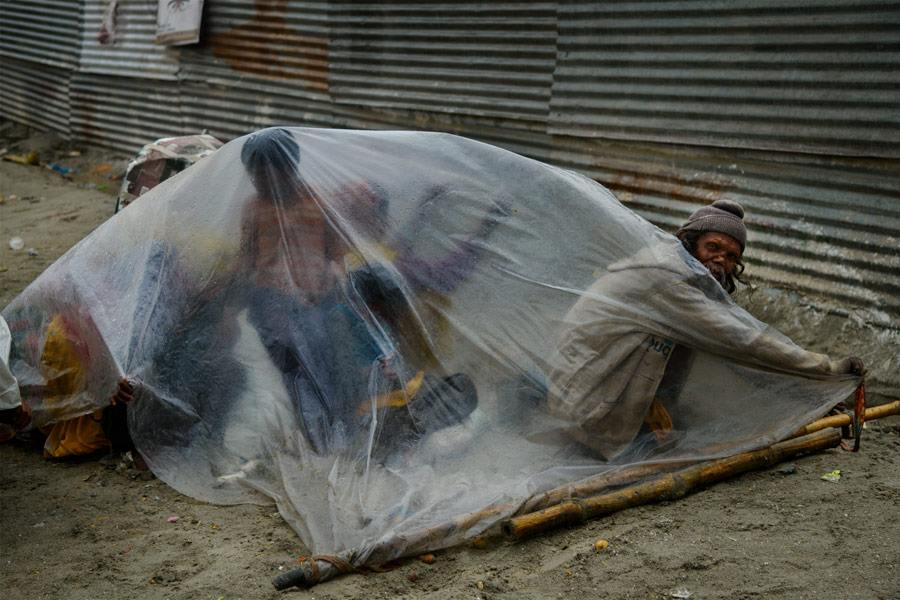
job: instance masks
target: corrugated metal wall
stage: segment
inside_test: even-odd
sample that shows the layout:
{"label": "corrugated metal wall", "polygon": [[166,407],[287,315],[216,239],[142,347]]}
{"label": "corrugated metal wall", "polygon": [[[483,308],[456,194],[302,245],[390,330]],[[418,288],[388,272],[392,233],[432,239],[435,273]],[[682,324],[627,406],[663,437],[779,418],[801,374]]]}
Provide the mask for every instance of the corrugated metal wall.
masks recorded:
{"label": "corrugated metal wall", "polygon": [[155,45],[156,19],[156,4],[142,0],[119,2],[115,21],[116,43],[102,46],[97,39],[107,1],[101,0],[82,0],[83,19],[80,35],[80,61],[71,81],[71,129],[73,138],[126,153],[133,153],[149,140],[180,133],[184,128],[179,80],[180,54],[176,48]]}
{"label": "corrugated metal wall", "polygon": [[283,123],[330,127],[332,102],[328,92],[328,69],[329,33],[328,2],[288,2],[284,0],[251,3],[243,0],[206,1],[204,12],[203,45],[185,48],[182,53],[182,97],[186,129],[195,132],[208,128],[212,134],[223,139],[229,139],[259,128]]}
{"label": "corrugated metal wall", "polygon": [[3,0],[0,4],[0,53],[4,60],[15,59],[38,65],[71,70],[77,67],[79,60],[80,35],[82,18],[81,3],[64,0]]}
{"label": "corrugated metal wall", "polygon": [[642,1],[561,3],[559,15],[559,57],[553,87],[551,133],[585,137],[843,155],[900,157],[897,93],[900,82],[897,53],[900,46],[900,9],[896,2],[849,2],[845,0],[758,0],[751,3],[737,0],[712,2]]}
{"label": "corrugated metal wall", "polygon": [[126,78],[175,80],[179,69],[179,51],[174,48],[155,45],[156,23],[156,2],[145,0],[119,1],[115,19],[116,43],[111,45],[103,45],[97,40],[107,0],[81,0],[83,14],[79,69],[80,74],[96,74]]}
{"label": "corrugated metal wall", "polygon": [[92,144],[119,150],[127,154],[133,154],[145,144],[161,137],[176,135],[184,130],[178,82],[112,76],[89,73],[76,73],[71,84],[72,117],[71,124],[74,137]]}
{"label": "corrugated metal wall", "polygon": [[4,0],[0,3],[0,57],[2,64],[0,71],[0,111],[11,118],[42,130],[53,130],[68,138],[71,133],[70,126],[69,81],[78,64],[82,15],[80,3],[63,0],[45,0],[31,2]]}
{"label": "corrugated metal wall", "polygon": [[332,2],[329,89],[337,104],[419,111],[486,116],[547,123],[556,54],[556,7],[553,3],[471,2],[410,2],[368,3]]}
{"label": "corrugated metal wall", "polygon": [[503,2],[206,0],[200,45],[171,48],[154,46],[154,2],[120,2],[117,46],[101,46],[97,40],[104,0],[0,0],[0,53],[4,61],[0,109],[12,119],[129,154],[156,137],[207,130],[224,140],[273,124],[382,129],[431,129],[461,134],[583,172],[608,186],[626,203],[658,225],[672,230],[700,205],[728,195],[746,205],[750,232],[749,270],[759,279],[872,308],[873,320],[892,326],[900,310],[900,2],[872,0],[762,0],[751,4],[736,0],[585,2]]}
{"label": "corrugated metal wall", "polygon": [[53,130],[68,139],[71,135],[71,108],[69,84],[72,71],[46,66],[35,70],[34,63],[3,57],[3,64],[0,70],[0,105],[4,116],[43,131]]}
{"label": "corrugated metal wall", "polygon": [[551,162],[584,172],[616,192],[619,199],[665,230],[673,231],[699,206],[725,197],[736,199],[745,207],[748,230],[747,273],[756,280],[831,297],[851,306],[873,308],[868,320],[896,328],[900,311],[900,161],[860,159],[754,151],[723,151],[698,147],[637,146],[623,142],[584,141],[576,148],[554,149]]}

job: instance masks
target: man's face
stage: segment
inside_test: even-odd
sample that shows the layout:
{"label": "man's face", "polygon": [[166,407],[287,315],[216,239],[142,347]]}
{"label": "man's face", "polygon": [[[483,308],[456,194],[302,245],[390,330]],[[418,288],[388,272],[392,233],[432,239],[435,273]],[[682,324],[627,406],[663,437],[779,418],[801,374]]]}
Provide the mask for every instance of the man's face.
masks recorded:
{"label": "man's face", "polygon": [[715,232],[706,232],[698,239],[695,249],[695,256],[703,265],[707,267],[715,279],[721,283],[726,277],[731,274],[742,254],[741,247],[738,241],[729,235]]}
{"label": "man's face", "polygon": [[259,199],[284,207],[291,206],[301,197],[305,197],[308,193],[302,181],[295,172],[278,170],[264,166],[248,172],[252,183],[257,192]]}

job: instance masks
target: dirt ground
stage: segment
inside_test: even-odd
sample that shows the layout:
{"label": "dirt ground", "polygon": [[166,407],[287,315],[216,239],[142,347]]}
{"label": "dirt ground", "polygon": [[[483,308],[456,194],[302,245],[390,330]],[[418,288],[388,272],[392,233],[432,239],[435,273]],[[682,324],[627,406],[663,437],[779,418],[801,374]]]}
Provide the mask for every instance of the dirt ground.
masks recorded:
{"label": "dirt ground", "polygon": [[[860,453],[831,450],[738,477],[678,500],[630,509],[587,524],[513,544],[491,537],[485,549],[467,545],[437,552],[434,565],[410,559],[389,573],[347,576],[307,590],[274,591],[271,578],[296,566],[308,551],[272,506],[213,506],[183,496],[149,474],[92,459],[75,462],[45,461],[38,444],[15,440],[0,446],[0,597],[12,599],[52,598],[207,599],[219,600],[280,598],[305,599],[470,598],[523,600],[535,598],[692,599],[900,599],[900,424],[896,418],[868,424]],[[46,166],[57,165],[58,170],[0,160],[0,308],[6,305],[62,253],[112,215],[118,182],[127,161],[59,142],[49,135],[27,135],[20,128],[5,123],[0,131],[0,148],[15,156],[34,148]],[[794,303],[787,309],[757,308],[782,324],[822,323],[809,302]],[[806,327],[801,343],[820,351],[832,351],[838,335],[823,335],[821,340]],[[14,235],[22,238],[25,248],[13,252],[7,243]],[[839,481],[826,482],[821,475],[840,469]],[[875,341],[855,338],[855,346],[874,349]],[[609,547],[597,553],[594,542],[608,539]]]}

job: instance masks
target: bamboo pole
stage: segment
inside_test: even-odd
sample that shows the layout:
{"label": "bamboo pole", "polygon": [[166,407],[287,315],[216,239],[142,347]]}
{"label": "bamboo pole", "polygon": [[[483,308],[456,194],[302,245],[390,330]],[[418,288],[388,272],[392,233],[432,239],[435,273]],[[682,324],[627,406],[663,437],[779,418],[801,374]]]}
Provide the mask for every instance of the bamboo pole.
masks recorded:
{"label": "bamboo pole", "polygon": [[[514,504],[491,507],[457,516],[445,523],[381,542],[374,547],[366,559],[366,564],[381,564],[397,557],[397,547],[404,547],[403,556],[413,556],[443,546],[448,538],[458,532],[467,530],[481,521],[488,519],[498,519],[516,508]],[[329,580],[343,573],[334,563],[314,557],[303,563],[296,569],[278,576],[273,580],[273,584],[279,591],[294,586],[311,587],[317,583]],[[348,562],[353,562],[349,554],[339,557]]]}
{"label": "bamboo pole", "polygon": [[841,432],[829,429],[778,443],[770,447],[704,463],[639,485],[607,494],[583,499],[572,499],[547,509],[506,520],[500,526],[506,539],[518,540],[565,525],[578,524],[626,508],[661,500],[679,498],[699,488],[748,471],[770,466],[801,453],[818,451],[838,446],[841,440]]}
{"label": "bamboo pole", "polygon": [[[544,510],[503,522],[502,531],[507,534],[506,523],[523,519],[527,520],[535,515],[546,515],[540,531],[584,521],[585,513],[582,504],[593,499],[560,501],[559,498],[568,498],[575,489],[581,494],[593,490],[602,490],[640,478],[658,474],[665,469],[684,468],[686,463],[664,463],[660,465],[640,465],[623,469],[611,474],[594,478],[573,486],[564,486],[533,498],[526,506],[551,506],[547,503],[556,501],[554,505]],[[401,539],[394,539],[378,544],[366,561],[372,563],[388,560],[396,551],[398,545],[404,545],[406,555],[413,555],[438,546],[454,533],[466,530],[483,520],[498,517],[516,509],[516,504],[507,504],[460,515],[441,525],[416,532]],[[272,582],[278,591],[295,586],[309,587],[342,574],[341,570],[334,563],[314,557],[298,568],[278,576]],[[647,489],[653,488],[656,497],[666,490],[656,488],[657,482],[673,478],[671,474],[637,487]],[[628,493],[635,487],[611,495]],[[838,444],[840,440],[840,433],[834,432]],[[772,451],[768,448],[756,452],[761,453]],[[343,556],[344,560],[350,562],[349,556]]]}
{"label": "bamboo pole", "polygon": [[518,510],[522,513],[528,513],[558,504],[572,497],[585,497],[597,495],[605,490],[670,471],[674,471],[701,462],[698,460],[685,460],[687,461],[667,462],[632,466],[586,479],[578,483],[564,485],[547,492],[532,497]]}
{"label": "bamboo pole", "polygon": [[[852,417],[847,414],[843,414],[825,417],[814,422],[796,431],[791,437],[797,437],[818,431],[827,428],[835,428],[849,426],[852,422]],[[895,402],[884,404],[866,409],[864,421],[869,421],[884,418],[889,416],[900,415],[900,400]]]}
{"label": "bamboo pole", "polygon": [[[693,461],[632,466],[585,480],[579,483],[563,486],[531,498],[519,509],[523,513],[548,507],[538,513],[526,514],[501,522],[501,529],[505,534],[507,525],[544,512],[560,526],[581,522],[631,506],[665,498],[677,498],[692,490],[690,486],[706,485],[742,472],[775,464],[767,462],[728,474],[722,474],[721,466],[743,455],[732,457],[698,465],[681,473],[668,475],[634,487],[601,496],[599,492],[625,483],[697,463]],[[396,547],[402,544],[406,549],[405,555],[413,555],[438,547],[454,534],[466,530],[484,520],[498,517],[516,509],[517,505],[507,504],[460,515],[443,524],[378,544],[370,554],[367,563],[382,562],[395,555]],[[330,562],[313,558],[294,570],[276,577],[272,583],[280,590],[295,586],[308,587],[340,575],[342,571]],[[839,415],[818,420],[797,431],[792,439],[753,453],[771,458],[769,452],[781,450],[804,436],[827,429],[845,426],[851,424],[851,416]],[[866,421],[900,414],[900,401],[867,409],[865,416]],[[823,434],[828,443],[819,450],[839,444],[840,433]],[[646,500],[624,503],[623,499],[643,494]],[[813,452],[817,449],[804,449],[777,459],[784,460],[800,452]],[[507,537],[521,539],[526,536],[516,535],[514,524]],[[715,475],[706,471],[717,464],[721,465]],[[575,496],[595,496],[582,499],[570,499]],[[670,482],[668,488],[659,488],[666,481]],[[344,559],[352,563],[349,553]],[[541,531],[553,528],[547,525]]]}

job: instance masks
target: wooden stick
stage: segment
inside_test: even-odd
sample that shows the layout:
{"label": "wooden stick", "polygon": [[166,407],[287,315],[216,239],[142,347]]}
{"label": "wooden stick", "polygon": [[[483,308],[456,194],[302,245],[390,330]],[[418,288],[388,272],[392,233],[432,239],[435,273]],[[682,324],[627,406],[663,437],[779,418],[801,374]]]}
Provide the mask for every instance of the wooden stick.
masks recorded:
{"label": "wooden stick", "polygon": [[[518,511],[527,512],[549,507],[535,514],[545,513],[560,526],[579,522],[631,506],[638,503],[622,504],[622,499],[642,492],[647,499],[643,503],[664,498],[676,498],[690,491],[689,486],[706,485],[744,471],[763,467],[788,458],[799,452],[812,452],[816,449],[805,449],[783,456],[773,463],[766,462],[730,473],[723,473],[722,466],[744,454],[699,465],[679,474],[670,474],[647,483],[602,496],[596,495],[605,489],[664,472],[681,468],[696,462],[692,461],[637,465],[588,479],[576,484],[566,485],[532,497]],[[366,562],[373,563],[383,562],[393,557],[393,549],[402,543],[406,548],[405,555],[413,555],[438,547],[449,537],[459,531],[463,531],[484,520],[494,518],[516,509],[516,504],[507,504],[459,515],[446,523],[378,544]],[[318,569],[311,568],[312,560],[302,564],[300,568],[278,576],[273,583],[278,590],[294,586],[310,586],[341,574],[339,569],[327,561],[316,561]],[[839,415],[818,420],[794,433],[795,438],[749,454],[761,454],[772,459],[768,453],[778,451],[790,442],[797,442],[797,438],[829,428],[842,427],[851,423],[850,415]],[[900,401],[867,409],[865,420],[869,421],[900,414]],[[527,518],[534,518],[532,513],[501,522],[501,530],[510,538],[521,539],[538,531],[516,534],[518,524]],[[819,449],[835,446],[834,439],[841,440],[838,431],[826,434],[827,445]],[[704,473],[714,465],[719,465],[715,474]],[[570,499],[574,496],[596,496],[583,499]],[[318,577],[310,584],[315,569]],[[540,531],[549,530],[552,526],[545,526]],[[669,487],[661,489],[665,481]]]}
{"label": "wooden stick", "polygon": [[831,429],[788,440],[763,449],[712,461],[632,487],[607,494],[584,499],[572,499],[547,509],[506,520],[500,525],[506,539],[518,540],[565,525],[576,524],[626,508],[660,500],[679,498],[699,488],[744,472],[770,466],[801,453],[818,451],[838,446],[841,440],[841,432]]}
{"label": "wooden stick", "polygon": [[[398,545],[404,546],[406,555],[414,555],[438,546],[454,533],[468,529],[483,520],[497,517],[516,508],[516,504],[507,504],[460,515],[441,525],[378,544],[365,562],[372,563],[383,562],[391,558]],[[615,486],[642,477],[659,474],[664,469],[684,468],[685,463],[664,463],[660,465],[640,465],[623,469],[611,474],[594,478],[573,486],[565,486],[537,496],[528,502],[526,506],[545,504],[559,498],[569,498],[574,490],[581,493]],[[280,591],[294,586],[309,587],[340,575],[341,571],[331,562],[314,558],[291,571],[277,576],[272,584]],[[503,522],[502,529],[509,538],[507,523],[533,519],[535,514],[543,516],[544,523],[528,535],[560,526],[584,521],[586,517],[582,503],[593,500],[589,498],[585,500],[573,500],[559,501],[551,508]],[[674,477],[669,475],[638,487],[655,489],[654,495],[662,494],[666,490],[657,487],[659,482]],[[635,487],[608,495],[627,494]],[[834,432],[839,444],[841,434]],[[770,452],[771,448],[756,452]],[[343,558],[349,562],[349,556]]]}
{"label": "wooden stick", "polygon": [[[822,418],[796,431],[791,437],[797,437],[818,431],[827,428],[832,428],[848,426],[852,423],[852,417],[847,414],[842,414]],[[900,400],[895,402],[884,404],[866,409],[864,421],[869,421],[884,418],[889,416],[900,415]]]}
{"label": "wooden stick", "polygon": [[534,496],[527,501],[518,512],[527,513],[558,504],[572,497],[585,497],[597,495],[605,490],[670,471],[674,471],[701,461],[698,460],[686,460],[688,461],[666,462],[632,466],[593,477],[574,484],[568,484]]}

